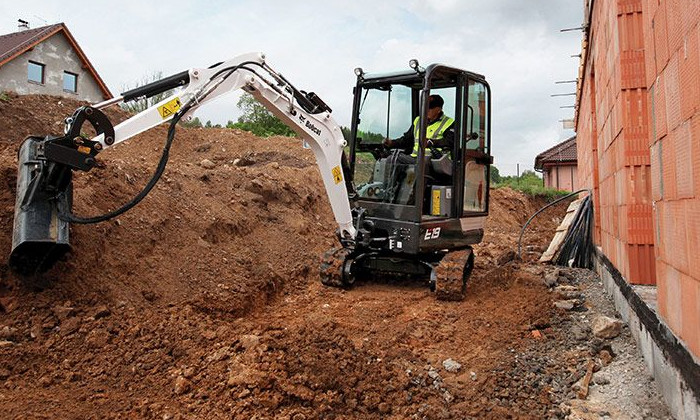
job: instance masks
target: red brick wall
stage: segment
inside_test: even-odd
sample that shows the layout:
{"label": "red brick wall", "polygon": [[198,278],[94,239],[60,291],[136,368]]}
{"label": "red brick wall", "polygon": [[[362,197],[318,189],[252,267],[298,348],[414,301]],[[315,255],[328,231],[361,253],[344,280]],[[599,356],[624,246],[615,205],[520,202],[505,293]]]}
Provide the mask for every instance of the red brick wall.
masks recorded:
{"label": "red brick wall", "polygon": [[650,132],[649,136],[651,171],[651,196],[654,201],[653,222],[653,234],[656,245],[655,253],[657,266],[659,312],[669,326],[688,346],[695,355],[700,357],[700,239],[700,1],[670,0],[644,0],[646,82],[649,93]]}
{"label": "red brick wall", "polygon": [[647,89],[645,42],[645,16],[642,12],[642,0],[596,0],[593,6],[588,39],[583,43],[587,50],[585,65],[582,69],[577,124],[577,138],[580,188],[593,188],[596,217],[595,239],[608,258],[629,282],[636,284],[656,284],[652,211],[652,173],[649,144],[649,107],[650,99]]}
{"label": "red brick wall", "polygon": [[584,43],[586,59],[580,73],[577,125],[579,188],[593,188],[596,217],[596,239],[605,254],[630,283],[657,284],[659,314],[696,357],[700,357],[700,197],[700,0],[596,0],[593,4],[588,37]]}

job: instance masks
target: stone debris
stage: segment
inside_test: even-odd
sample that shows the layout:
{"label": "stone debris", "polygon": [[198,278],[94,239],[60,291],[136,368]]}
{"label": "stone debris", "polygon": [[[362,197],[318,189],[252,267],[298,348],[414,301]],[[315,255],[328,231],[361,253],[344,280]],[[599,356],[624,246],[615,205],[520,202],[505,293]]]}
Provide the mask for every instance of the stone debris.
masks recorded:
{"label": "stone debris", "polygon": [[75,308],[68,306],[57,305],[52,308],[52,311],[57,318],[62,321],[68,318],[75,316],[76,312],[75,313]]}
{"label": "stone debris", "polygon": [[448,372],[454,373],[459,371],[461,369],[462,365],[459,363],[450,358],[445,360],[442,362],[444,369]]}
{"label": "stone debris", "polygon": [[178,376],[175,381],[174,390],[176,395],[182,395],[188,392],[191,388],[191,384],[189,380],[188,380],[183,376]]}
{"label": "stone debris", "polygon": [[553,287],[557,285],[559,280],[559,275],[560,269],[556,269],[552,271],[545,274],[544,278],[544,282],[547,287]]}
{"label": "stone debris", "polygon": [[216,167],[216,164],[210,160],[208,159],[204,159],[200,162],[200,166],[206,169],[212,169]]}
{"label": "stone debris", "polygon": [[608,375],[604,373],[596,373],[593,377],[593,383],[601,386],[610,384],[610,379]]}
{"label": "stone debris", "polygon": [[256,335],[249,334],[247,335],[243,335],[239,338],[239,342],[244,349],[248,350],[252,349],[256,347],[260,344],[260,336]]}
{"label": "stone debris", "polygon": [[11,340],[16,336],[17,330],[18,329],[9,326],[5,326],[1,328],[0,329],[0,339],[7,340]]}
{"label": "stone debris", "polygon": [[560,309],[569,310],[573,310],[577,305],[578,307],[579,301],[575,299],[572,299],[568,300],[564,300],[556,301],[554,302],[554,306]]}
{"label": "stone debris", "polygon": [[574,322],[572,326],[570,331],[571,335],[575,340],[580,341],[584,341],[588,339],[590,333],[590,329],[587,325],[580,322]]}
{"label": "stone debris", "polygon": [[609,339],[617,337],[621,332],[623,323],[620,320],[602,315],[595,318],[592,325],[592,332],[595,337]]}
{"label": "stone debris", "polygon": [[508,250],[499,256],[496,261],[498,266],[501,266],[506,264],[516,259],[517,255],[517,253],[516,252],[512,250]]}

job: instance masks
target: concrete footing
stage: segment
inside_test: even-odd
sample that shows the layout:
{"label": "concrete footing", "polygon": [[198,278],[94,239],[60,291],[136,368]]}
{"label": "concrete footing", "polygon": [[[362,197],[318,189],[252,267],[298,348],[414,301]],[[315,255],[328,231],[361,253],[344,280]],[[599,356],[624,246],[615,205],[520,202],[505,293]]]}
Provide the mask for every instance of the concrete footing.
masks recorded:
{"label": "concrete footing", "polygon": [[685,420],[700,420],[700,364],[656,313],[656,288],[652,286],[632,286],[625,281],[621,274],[598,248],[595,261],[596,267],[607,293],[613,298],[617,310],[627,324],[643,356],[649,372],[654,378],[674,418]]}

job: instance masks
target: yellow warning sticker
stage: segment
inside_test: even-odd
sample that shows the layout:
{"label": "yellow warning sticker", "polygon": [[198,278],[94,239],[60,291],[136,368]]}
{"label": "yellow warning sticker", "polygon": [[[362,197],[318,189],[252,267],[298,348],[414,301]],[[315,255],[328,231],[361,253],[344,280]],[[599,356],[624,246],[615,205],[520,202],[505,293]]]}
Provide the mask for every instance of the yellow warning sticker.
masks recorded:
{"label": "yellow warning sticker", "polygon": [[441,193],[439,189],[436,189],[432,191],[432,210],[431,215],[436,215],[434,216],[440,215],[440,199]]}
{"label": "yellow warning sticker", "polygon": [[163,105],[157,108],[162,118],[165,119],[175,114],[181,107],[181,103],[179,97],[176,97]]}
{"label": "yellow warning sticker", "polygon": [[338,184],[342,182],[343,180],[342,175],[342,171],[340,167],[341,166],[337,166],[332,169],[332,174],[334,178],[335,184]]}
{"label": "yellow warning sticker", "polygon": [[90,154],[92,150],[90,147],[84,146],[78,146],[77,151],[84,154]]}

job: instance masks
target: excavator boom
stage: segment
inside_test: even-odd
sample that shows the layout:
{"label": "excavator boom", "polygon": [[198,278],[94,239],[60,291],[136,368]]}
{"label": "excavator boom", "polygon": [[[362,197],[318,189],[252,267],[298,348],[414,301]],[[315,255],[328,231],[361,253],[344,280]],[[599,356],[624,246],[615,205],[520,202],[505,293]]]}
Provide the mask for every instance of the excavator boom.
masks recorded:
{"label": "excavator boom", "polygon": [[[19,272],[30,273],[46,271],[69,250],[69,223],[91,223],[107,220],[135,206],[153,187],[164,170],[177,121],[190,119],[198,108],[223,94],[239,89],[248,92],[294,130],[314,153],[342,239],[352,242],[357,233],[354,226],[341,162],[343,147],[347,144],[338,125],[331,116],[332,111],[317,95],[298,90],[280,74],[268,66],[263,53],[248,53],[206,68],[194,68],[124,93],[119,97],[91,106],[80,107],[66,120],[65,135],[61,137],[29,137],[20,148],[12,251],[10,257],[10,266]],[[95,166],[97,153],[165,122],[170,122],[167,142],[155,176],[139,195],[120,209],[102,217],[81,218],[72,215],[72,170],[88,171]],[[179,87],[175,93],[114,127],[100,109],[114,104],[142,97],[150,97]],[[85,138],[82,128],[87,122],[97,134],[94,138]]]}

